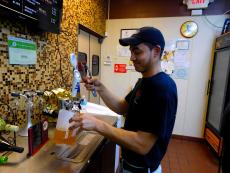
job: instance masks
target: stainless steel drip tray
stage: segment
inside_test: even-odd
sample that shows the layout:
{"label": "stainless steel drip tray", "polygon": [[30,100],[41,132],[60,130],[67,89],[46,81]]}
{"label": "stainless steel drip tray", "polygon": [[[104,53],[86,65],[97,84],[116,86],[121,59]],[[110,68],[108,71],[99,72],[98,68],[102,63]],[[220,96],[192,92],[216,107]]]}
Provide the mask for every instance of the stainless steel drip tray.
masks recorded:
{"label": "stainless steel drip tray", "polygon": [[102,136],[94,132],[89,132],[83,131],[78,135],[77,142],[75,145],[70,145],[60,144],[56,145],[51,153],[54,154],[57,159],[73,162],[78,163],[83,162],[87,157],[90,154],[96,149],[97,144],[101,142],[103,138]]}

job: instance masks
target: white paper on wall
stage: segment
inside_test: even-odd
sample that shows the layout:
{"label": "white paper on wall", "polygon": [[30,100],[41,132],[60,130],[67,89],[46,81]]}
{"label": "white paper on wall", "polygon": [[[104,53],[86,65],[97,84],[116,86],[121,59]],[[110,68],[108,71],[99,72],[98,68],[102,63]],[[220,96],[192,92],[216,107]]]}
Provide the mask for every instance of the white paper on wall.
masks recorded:
{"label": "white paper on wall", "polygon": [[161,65],[162,71],[163,71],[171,76],[175,69],[174,59],[174,55],[176,46],[176,42],[173,40],[167,40],[165,44],[165,48],[161,59]]}
{"label": "white paper on wall", "polygon": [[117,55],[121,57],[130,57],[131,55],[131,51],[130,53],[129,47],[125,47],[118,45],[117,48]]}
{"label": "white paper on wall", "polygon": [[[178,40],[172,40],[166,41],[165,49],[164,50],[161,60],[161,66],[163,71],[168,74],[172,77],[176,79],[184,79],[184,80],[188,79],[188,71],[190,64],[188,59],[189,51],[189,42],[186,40],[176,39]],[[179,46],[178,44],[179,42]]]}
{"label": "white paper on wall", "polygon": [[186,51],[177,50],[175,53],[174,60],[175,67],[176,66],[178,67],[189,68],[189,64],[188,60],[187,56],[188,58],[188,53],[187,49]]}

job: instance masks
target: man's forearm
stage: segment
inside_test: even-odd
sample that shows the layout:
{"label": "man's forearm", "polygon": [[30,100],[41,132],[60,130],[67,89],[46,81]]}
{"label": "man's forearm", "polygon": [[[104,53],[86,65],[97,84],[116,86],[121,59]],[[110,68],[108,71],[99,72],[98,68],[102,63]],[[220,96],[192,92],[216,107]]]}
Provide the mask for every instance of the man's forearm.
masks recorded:
{"label": "man's forearm", "polygon": [[108,90],[103,84],[101,87],[102,89],[99,91],[98,92],[101,97],[106,105],[112,110],[117,113],[119,114],[123,114],[127,112],[127,105],[124,105],[123,100],[114,95],[113,94],[113,93]]}
{"label": "man's forearm", "polygon": [[104,122],[98,124],[96,131],[97,131],[104,136],[122,146],[139,154],[143,155],[147,154],[154,144],[156,140],[156,136],[150,133],[140,132],[135,132],[122,129],[116,128]]}

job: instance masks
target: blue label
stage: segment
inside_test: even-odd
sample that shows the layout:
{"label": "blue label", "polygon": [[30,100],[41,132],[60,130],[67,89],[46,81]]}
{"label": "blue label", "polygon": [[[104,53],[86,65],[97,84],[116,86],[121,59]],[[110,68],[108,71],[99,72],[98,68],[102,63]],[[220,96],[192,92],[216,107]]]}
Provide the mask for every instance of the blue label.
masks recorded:
{"label": "blue label", "polygon": [[78,81],[75,87],[75,90],[78,92],[80,92],[80,83]]}

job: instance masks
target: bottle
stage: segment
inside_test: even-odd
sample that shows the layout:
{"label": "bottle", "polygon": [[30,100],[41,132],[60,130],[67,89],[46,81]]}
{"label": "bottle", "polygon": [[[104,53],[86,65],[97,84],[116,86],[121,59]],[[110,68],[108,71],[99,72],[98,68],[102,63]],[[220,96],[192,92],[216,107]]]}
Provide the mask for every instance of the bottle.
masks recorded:
{"label": "bottle", "polygon": [[21,153],[24,151],[24,148],[10,145],[8,142],[4,141],[1,139],[0,140],[0,151],[12,151],[16,152]]}
{"label": "bottle", "polygon": [[19,127],[15,125],[7,124],[6,123],[1,117],[0,120],[0,131],[4,130],[13,132],[17,132],[19,129]]}

